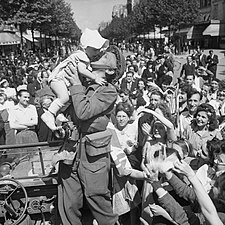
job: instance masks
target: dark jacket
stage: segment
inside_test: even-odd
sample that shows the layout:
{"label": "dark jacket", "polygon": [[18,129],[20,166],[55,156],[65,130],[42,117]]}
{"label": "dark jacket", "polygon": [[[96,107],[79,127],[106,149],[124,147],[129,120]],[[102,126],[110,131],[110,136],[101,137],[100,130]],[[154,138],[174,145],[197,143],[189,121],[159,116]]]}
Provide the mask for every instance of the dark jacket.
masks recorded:
{"label": "dark jacket", "polygon": [[217,55],[213,55],[213,57],[210,56],[212,55],[208,55],[207,58],[208,67],[206,68],[209,70],[212,72],[213,72],[214,75],[216,75],[217,68],[217,64],[219,63],[218,57]]}
{"label": "dark jacket", "polygon": [[195,67],[194,63],[191,64],[185,63],[182,67],[180,75],[182,78],[184,73],[185,76],[190,75],[194,75],[195,73]]}
{"label": "dark jacket", "polygon": [[121,82],[120,88],[123,89],[127,89],[131,91],[132,92],[136,90],[137,88],[137,81],[135,80],[132,82],[131,87],[131,88],[128,87],[128,83],[126,79],[127,78],[123,78]]}
{"label": "dark jacket", "polygon": [[110,115],[114,107],[114,105],[117,99],[117,92],[115,88],[112,84],[108,84],[103,86],[100,86],[96,84],[92,84],[86,89],[81,85],[75,85],[70,88],[70,93],[72,97],[72,100],[74,108],[74,114],[72,119],[75,124],[77,124],[81,132],[85,134],[97,132],[106,130],[109,121]]}

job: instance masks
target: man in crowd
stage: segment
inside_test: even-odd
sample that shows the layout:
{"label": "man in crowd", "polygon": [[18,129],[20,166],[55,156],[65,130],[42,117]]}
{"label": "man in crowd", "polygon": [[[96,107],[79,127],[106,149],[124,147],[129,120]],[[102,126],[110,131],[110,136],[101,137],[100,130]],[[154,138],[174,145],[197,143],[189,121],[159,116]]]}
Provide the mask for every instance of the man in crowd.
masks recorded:
{"label": "man in crowd", "polygon": [[217,93],[219,89],[219,86],[220,80],[216,78],[213,78],[211,82],[210,96],[210,100],[215,99],[217,99]]}
{"label": "man in crowd", "polygon": [[170,71],[174,72],[174,63],[175,61],[174,56],[172,52],[170,47],[169,46],[165,46],[164,50],[165,52],[165,64],[168,68],[168,71]]}
{"label": "man in crowd", "polygon": [[[145,142],[146,142],[145,138],[146,136],[142,130],[142,125],[146,123],[151,124],[152,120],[153,120],[153,116],[151,114],[145,113],[139,118],[138,123],[138,139],[139,147],[143,147]],[[157,90],[150,92],[150,103],[148,107],[146,108],[154,109],[156,108],[158,104],[163,102],[164,100],[164,98],[163,93]]]}
{"label": "man in crowd", "polygon": [[178,136],[182,137],[183,133],[185,128],[190,125],[196,111],[198,106],[200,105],[200,102],[202,97],[201,93],[194,89],[190,91],[187,96],[187,105],[188,111],[186,111],[181,114],[179,119],[178,130],[179,133]]}
{"label": "man in crowd", "polygon": [[126,72],[126,77],[122,79],[121,85],[120,88],[123,89],[127,89],[131,92],[133,92],[137,87],[137,83],[135,78],[134,77],[134,73],[133,71],[130,71]]}
{"label": "man in crowd", "polygon": [[[30,95],[28,91],[26,90],[20,90],[17,95],[18,100],[18,104],[9,110],[9,124],[10,128],[15,130],[16,136],[16,144],[33,143],[37,143],[38,139],[37,135],[35,131],[35,127],[38,123],[38,118],[37,111],[34,105],[29,104],[30,99]],[[24,154],[19,151],[21,150],[15,149],[19,153],[17,154],[21,156]],[[30,150],[26,149],[26,152]]]}
{"label": "man in crowd", "polygon": [[214,75],[214,77],[216,77],[217,67],[218,62],[219,64],[218,56],[214,54],[213,50],[211,50],[210,49],[209,54],[207,57],[207,62],[208,64],[207,69],[211,71]]}
{"label": "man in crowd", "polygon": [[207,58],[205,54],[204,55],[204,50],[199,47],[197,50],[198,53],[196,61],[197,63],[197,67],[202,67],[206,68],[207,64]]}
{"label": "man in crowd", "polygon": [[191,75],[195,74],[195,68],[196,66],[194,62],[193,61],[192,56],[188,55],[190,56],[187,56],[187,62],[184,64],[183,64],[180,74],[180,76],[183,80],[187,75]]}

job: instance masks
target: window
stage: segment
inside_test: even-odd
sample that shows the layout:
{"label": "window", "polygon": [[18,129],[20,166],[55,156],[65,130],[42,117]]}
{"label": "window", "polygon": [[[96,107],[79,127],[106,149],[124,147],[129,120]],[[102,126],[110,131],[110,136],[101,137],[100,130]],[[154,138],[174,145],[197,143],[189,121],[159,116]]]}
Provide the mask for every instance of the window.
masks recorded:
{"label": "window", "polygon": [[218,4],[215,4],[213,7],[213,19],[218,19]]}

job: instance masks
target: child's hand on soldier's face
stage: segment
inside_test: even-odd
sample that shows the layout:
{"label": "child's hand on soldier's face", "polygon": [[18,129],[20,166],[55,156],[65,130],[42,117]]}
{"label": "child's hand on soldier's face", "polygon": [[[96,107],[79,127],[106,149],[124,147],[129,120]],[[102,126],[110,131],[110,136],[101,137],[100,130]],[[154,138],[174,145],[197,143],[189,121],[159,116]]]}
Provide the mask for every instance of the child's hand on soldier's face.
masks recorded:
{"label": "child's hand on soldier's face", "polygon": [[96,74],[95,83],[96,83],[100,85],[104,85],[106,82],[106,80],[104,78],[100,77]]}

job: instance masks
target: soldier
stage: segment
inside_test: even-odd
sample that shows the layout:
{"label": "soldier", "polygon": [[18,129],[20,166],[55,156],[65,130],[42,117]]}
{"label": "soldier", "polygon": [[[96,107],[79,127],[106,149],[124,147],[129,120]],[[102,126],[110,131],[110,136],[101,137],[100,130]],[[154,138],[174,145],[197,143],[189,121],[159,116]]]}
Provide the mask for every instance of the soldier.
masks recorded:
{"label": "soldier", "polygon": [[67,78],[71,84],[70,91],[73,104],[73,109],[71,115],[73,121],[78,127],[80,139],[77,149],[75,151],[75,156],[72,165],[67,165],[61,161],[59,167],[59,189],[58,193],[59,203],[59,210],[63,225],[81,225],[81,214],[80,210],[83,206],[83,198],[85,198],[94,218],[96,219],[99,225],[114,225],[118,219],[117,215],[113,213],[110,192],[108,188],[109,182],[110,156],[109,158],[111,133],[106,130],[114,105],[117,99],[117,92],[112,82],[119,79],[124,72],[123,68],[118,74],[118,67],[124,68],[122,61],[122,56],[116,47],[114,48],[115,54],[107,52],[96,62],[92,63],[93,73],[96,73],[108,82],[102,86],[92,83],[86,90],[82,85],[74,65],[69,65],[65,70],[67,73]]}

